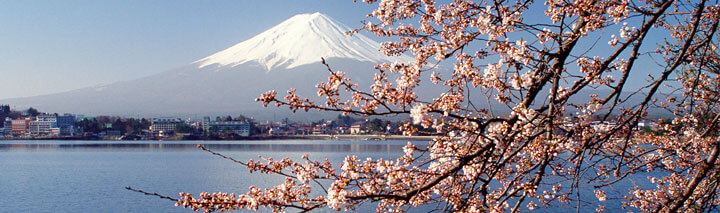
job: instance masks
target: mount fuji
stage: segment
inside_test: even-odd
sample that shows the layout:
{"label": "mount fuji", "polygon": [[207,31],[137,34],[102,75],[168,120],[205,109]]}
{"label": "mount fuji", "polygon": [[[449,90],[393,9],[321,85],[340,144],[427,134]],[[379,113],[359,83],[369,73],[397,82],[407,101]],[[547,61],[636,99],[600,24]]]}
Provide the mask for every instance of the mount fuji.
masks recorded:
{"label": "mount fuji", "polygon": [[[194,62],[200,68],[216,65],[220,67],[232,67],[250,62],[255,62],[261,65],[265,70],[288,69],[319,62],[320,57],[331,58],[344,58],[373,63],[390,62],[389,58],[379,52],[380,44],[360,34],[349,36],[345,34],[350,28],[335,21],[326,15],[319,13],[297,15],[262,33],[246,41],[237,44],[227,49]],[[406,56],[395,57],[395,60],[411,61],[413,59]]]}
{"label": "mount fuji", "polygon": [[[139,79],[80,89],[55,94],[0,100],[0,103],[9,104],[15,108],[22,109],[33,107],[46,112],[64,112],[91,115],[154,116],[176,116],[242,114],[260,119],[279,119],[290,115],[289,110],[270,107],[265,109],[253,100],[263,92],[276,89],[281,97],[283,92],[290,88],[297,88],[299,94],[312,98],[316,91],[314,85],[327,79],[328,73],[326,67],[320,63],[322,56],[333,69],[344,71],[362,86],[367,87],[372,79],[374,65],[385,62],[412,61],[412,57],[404,55],[389,57],[379,51],[381,44],[361,34],[345,35],[352,29],[321,13],[296,15],[269,29],[247,40],[221,51],[178,68]],[[318,115],[305,114],[316,119]]]}

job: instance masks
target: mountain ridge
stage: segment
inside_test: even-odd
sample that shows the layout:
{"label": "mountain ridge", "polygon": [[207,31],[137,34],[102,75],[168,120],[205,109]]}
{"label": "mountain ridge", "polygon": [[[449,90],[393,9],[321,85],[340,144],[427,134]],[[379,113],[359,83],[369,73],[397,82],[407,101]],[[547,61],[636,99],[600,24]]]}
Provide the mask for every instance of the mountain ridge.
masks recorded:
{"label": "mountain ridge", "polygon": [[[268,90],[278,90],[278,97],[282,97],[287,89],[296,88],[299,95],[313,99],[318,99],[314,85],[327,80],[328,72],[326,67],[319,63],[321,57],[325,57],[329,65],[336,71],[344,71],[362,89],[368,89],[373,80],[374,66],[381,62],[390,62],[394,59],[411,60],[410,56],[390,57],[385,56],[377,49],[371,49],[380,45],[376,42],[361,41],[362,35],[356,34],[352,37],[346,35],[331,18],[319,13],[297,15],[267,30],[259,35],[204,58],[174,69],[133,80],[126,80],[100,86],[81,88],[64,92],[29,97],[4,99],[0,103],[9,104],[14,108],[25,109],[33,107],[46,112],[71,113],[90,115],[157,116],[178,115],[176,116],[242,114],[259,120],[289,117],[297,119],[317,120],[323,118],[332,118],[337,114],[320,112],[292,114],[287,108],[264,107],[253,100]],[[320,36],[310,39],[300,39],[290,40],[304,44],[297,46],[290,45],[275,49],[252,39],[268,41],[290,35],[298,35],[297,32],[331,32],[328,38]],[[423,83],[422,97],[436,97],[445,91],[443,86]],[[292,33],[275,35],[272,30],[292,28],[289,24],[300,28],[325,27],[330,29],[297,30]],[[281,49],[291,52],[285,55],[268,53],[268,51]],[[261,46],[257,53],[250,54],[251,50],[245,49],[245,46]],[[580,94],[574,102],[585,103],[588,95]],[[344,44],[351,45],[365,45],[361,51],[356,48],[343,48]],[[292,51],[308,50],[304,45],[319,47],[309,53]],[[328,39],[345,39],[341,42],[324,42]],[[389,79],[397,78],[390,73]],[[246,53],[254,57],[244,57]],[[448,68],[439,68],[449,72]],[[296,56],[304,58],[292,58]]]}
{"label": "mountain ridge", "polygon": [[[63,92],[27,97],[4,99],[0,103],[9,104],[15,108],[34,107],[46,112],[73,113],[91,115],[121,115],[140,116],[244,114],[258,118],[299,117],[284,109],[271,108],[265,109],[253,100],[268,90],[284,91],[290,88],[297,88],[300,95],[316,98],[314,85],[327,79],[327,69],[319,62],[323,56],[334,69],[344,71],[362,85],[368,86],[372,79],[373,67],[379,63],[397,60],[413,60],[408,56],[392,57],[386,56],[379,51],[380,44],[360,34],[349,36],[345,34],[350,28],[321,13],[296,15],[251,38],[209,56],[174,69],[131,80],[126,80],[104,85],[81,88]],[[333,115],[306,114],[310,117],[317,119]]]}

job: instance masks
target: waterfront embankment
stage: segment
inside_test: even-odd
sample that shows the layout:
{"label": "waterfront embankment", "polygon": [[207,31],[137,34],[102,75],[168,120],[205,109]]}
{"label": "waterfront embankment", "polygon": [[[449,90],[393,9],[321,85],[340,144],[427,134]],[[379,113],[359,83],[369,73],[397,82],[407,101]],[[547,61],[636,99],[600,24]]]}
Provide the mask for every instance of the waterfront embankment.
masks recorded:
{"label": "waterfront embankment", "polygon": [[10,137],[0,138],[0,140],[78,140],[91,141],[102,140],[135,141],[155,141],[204,140],[214,141],[235,140],[253,140],[257,141],[268,140],[337,140],[360,141],[372,141],[395,140],[422,141],[430,141],[434,136],[415,136],[393,135],[268,135],[246,136],[223,137],[215,136],[189,135],[175,135],[177,136],[165,137],[123,137],[91,136],[53,136],[31,137]]}

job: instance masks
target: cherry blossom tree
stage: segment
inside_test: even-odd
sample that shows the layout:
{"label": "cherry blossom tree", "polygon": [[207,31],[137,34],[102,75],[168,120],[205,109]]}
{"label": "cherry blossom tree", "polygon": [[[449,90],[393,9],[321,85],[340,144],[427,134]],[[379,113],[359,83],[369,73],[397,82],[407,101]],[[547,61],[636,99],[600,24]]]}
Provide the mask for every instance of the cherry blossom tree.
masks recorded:
{"label": "cherry blossom tree", "polygon": [[[249,192],[240,194],[202,193],[197,196],[182,192],[179,198],[165,197],[184,207],[203,211],[269,208],[280,211],[293,207],[305,211],[322,207],[337,210],[352,209],[369,201],[377,201],[377,211],[404,211],[423,204],[444,211],[485,212],[517,211],[556,207],[589,208],[604,211],[609,202],[621,203],[622,209],[658,212],[696,211],[718,211],[720,136],[719,132],[720,60],[717,31],[720,9],[718,1],[630,0],[513,0],[474,1],[457,0],[440,3],[430,0],[365,0],[378,7],[367,18],[361,30],[390,39],[381,48],[387,55],[410,54],[416,61],[376,65],[373,84],[366,88],[355,84],[349,75],[326,63],[329,73],[328,81],[317,84],[317,95],[322,99],[301,97],[291,88],[282,98],[273,90],[256,99],[264,104],[298,110],[332,111],[365,116],[385,116],[408,115],[413,119],[401,128],[409,136],[418,131],[412,124],[435,128],[438,135],[424,147],[409,143],[395,159],[362,159],[348,155],[339,166],[304,155],[302,160],[270,159],[239,161],[207,149],[203,149],[246,166],[250,171],[285,176],[287,181],[269,189],[251,188]],[[642,132],[638,125],[653,113],[665,113],[670,121],[661,123],[657,132]],[[421,83],[439,85],[444,91],[435,97],[418,96]],[[653,184],[649,186],[615,187],[618,183],[640,177]],[[595,193],[590,200],[581,193]]]}

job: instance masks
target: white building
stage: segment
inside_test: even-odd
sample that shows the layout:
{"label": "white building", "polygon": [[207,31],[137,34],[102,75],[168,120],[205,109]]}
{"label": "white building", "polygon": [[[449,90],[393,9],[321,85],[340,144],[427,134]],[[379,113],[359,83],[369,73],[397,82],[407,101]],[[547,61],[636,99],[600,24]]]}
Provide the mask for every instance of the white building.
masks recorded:
{"label": "white building", "polygon": [[175,118],[154,118],[151,122],[150,130],[153,132],[158,133],[164,133],[173,132],[175,131],[177,126],[185,123],[181,119]]}
{"label": "white building", "polygon": [[53,128],[57,128],[57,116],[52,114],[41,114],[37,116],[36,116],[35,120],[29,122],[27,132],[31,135],[47,135],[51,133],[51,129]]}
{"label": "white building", "polygon": [[221,121],[217,120],[212,122],[209,117],[205,117],[202,123],[203,131],[207,134],[213,132],[218,133],[229,132],[234,133],[240,136],[250,136],[250,123],[245,121]]}
{"label": "white building", "polygon": [[74,135],[75,131],[75,116],[68,114],[63,115],[51,114],[42,114],[37,116],[36,116],[35,120],[29,122],[27,132],[32,135],[61,135],[65,136],[70,135]]}

